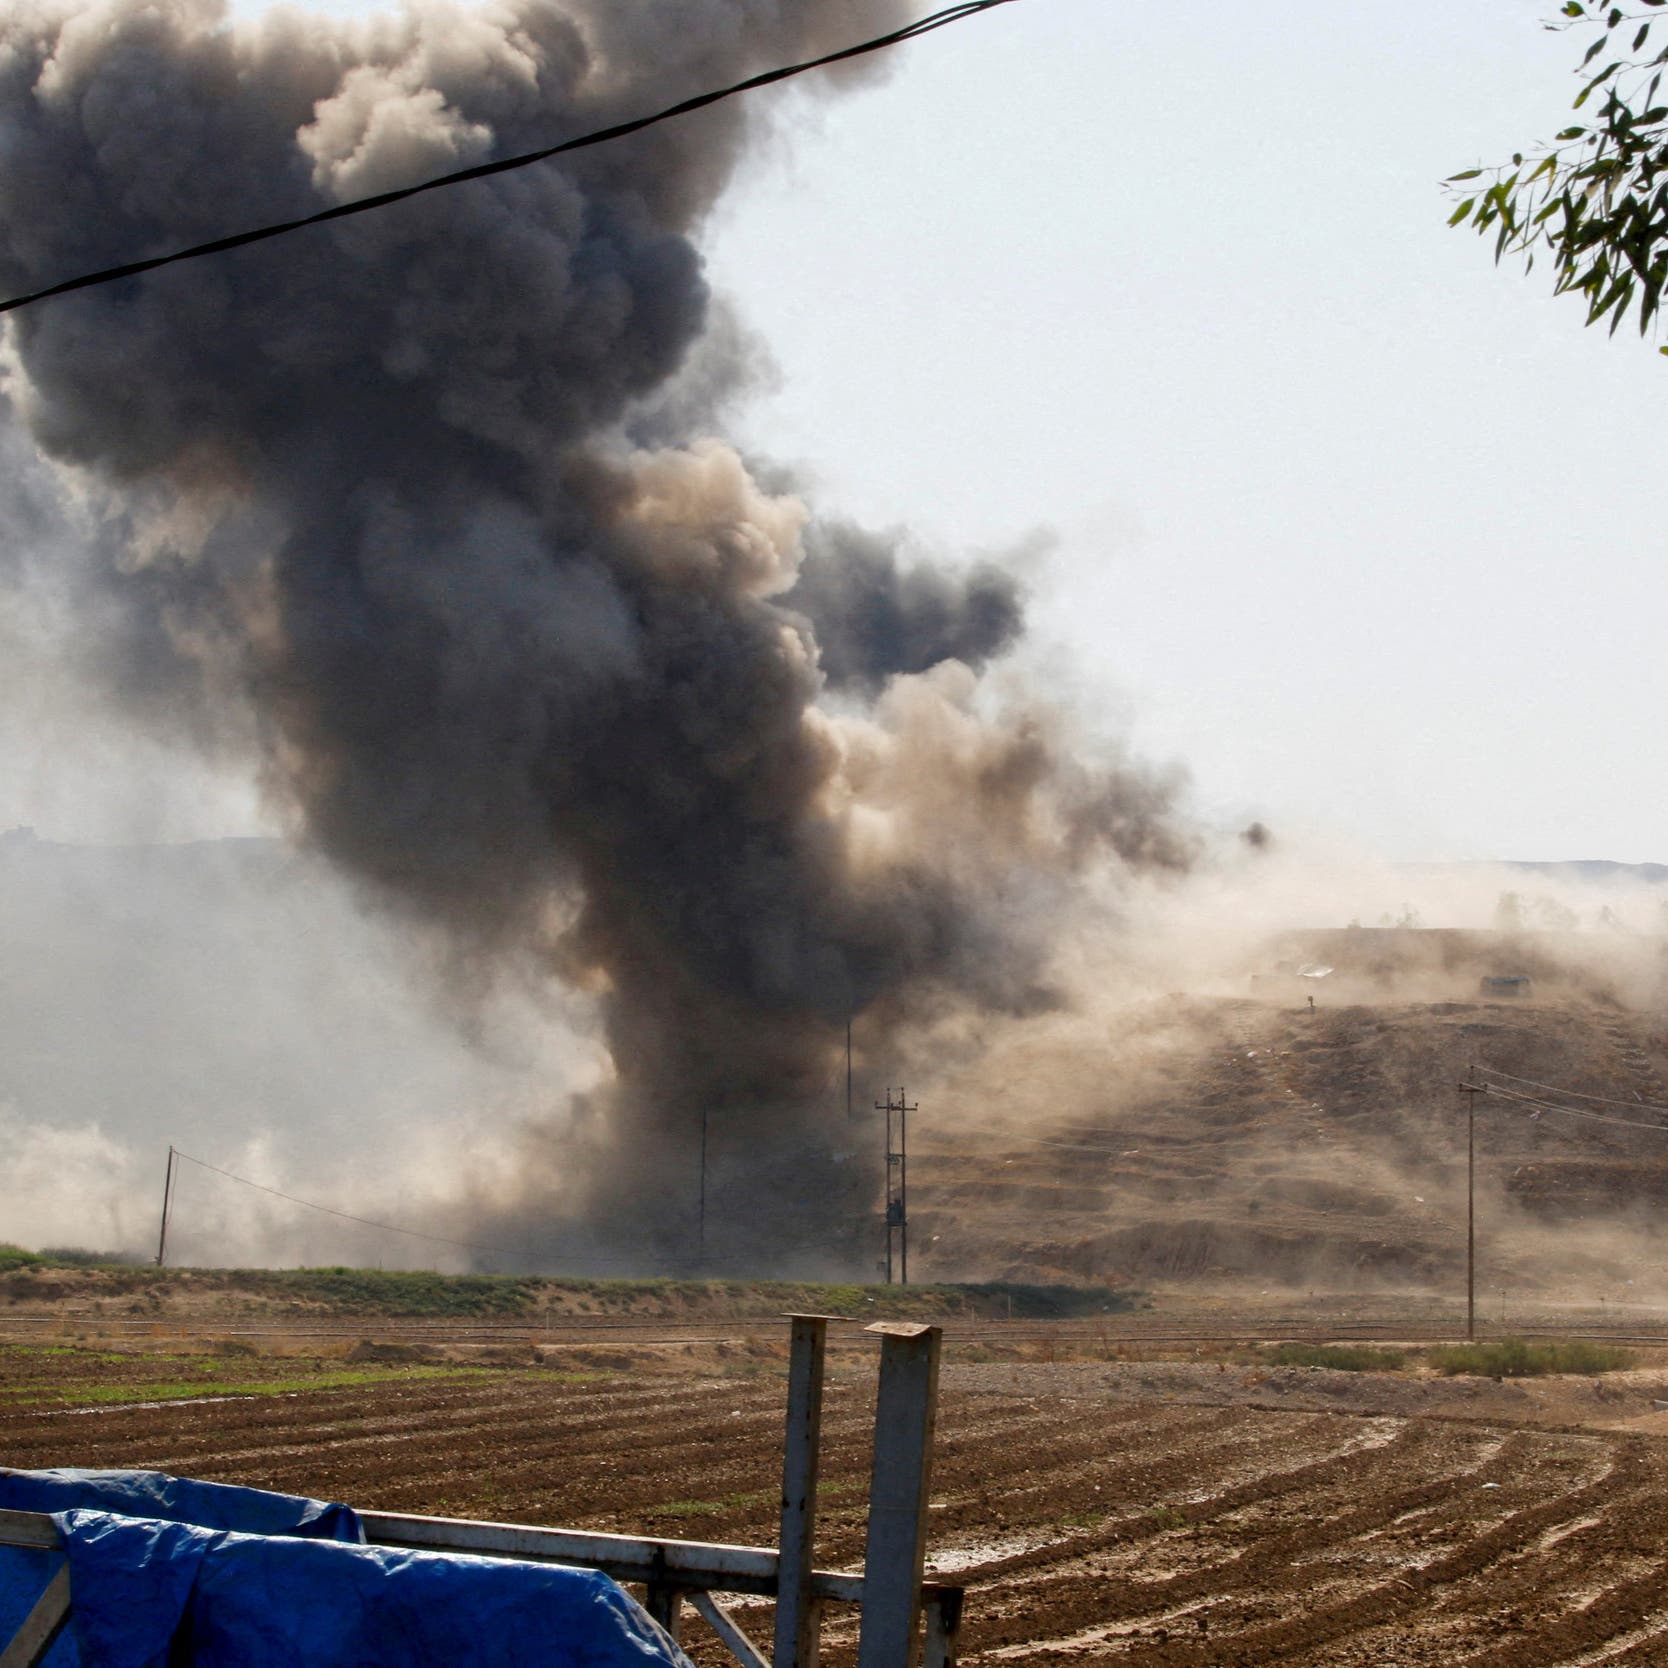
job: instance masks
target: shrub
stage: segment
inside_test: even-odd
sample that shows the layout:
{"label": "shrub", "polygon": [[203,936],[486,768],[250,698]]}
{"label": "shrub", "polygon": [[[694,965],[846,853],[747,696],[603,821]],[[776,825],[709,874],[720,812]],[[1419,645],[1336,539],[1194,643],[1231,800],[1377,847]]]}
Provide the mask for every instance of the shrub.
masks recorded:
{"label": "shrub", "polygon": [[1504,1339],[1496,1342],[1441,1346],[1428,1351],[1429,1363],[1444,1376],[1471,1375],[1497,1377],[1525,1377],[1556,1373],[1592,1375],[1629,1368],[1635,1362],[1631,1352],[1620,1347],[1581,1340],[1530,1342],[1520,1339]]}
{"label": "shrub", "polygon": [[1384,1347],[1358,1344],[1316,1344],[1288,1342],[1273,1347],[1261,1358],[1274,1366],[1323,1368],[1349,1372],[1394,1372],[1402,1370],[1406,1363],[1405,1352]]}
{"label": "shrub", "polygon": [[445,1275],[423,1270],[384,1271],[338,1266],[314,1269],[236,1271],[233,1279],[241,1285],[284,1298],[319,1303],[338,1310],[373,1310],[392,1314],[494,1316],[522,1314],[532,1307],[538,1282],[528,1277],[485,1275]]}

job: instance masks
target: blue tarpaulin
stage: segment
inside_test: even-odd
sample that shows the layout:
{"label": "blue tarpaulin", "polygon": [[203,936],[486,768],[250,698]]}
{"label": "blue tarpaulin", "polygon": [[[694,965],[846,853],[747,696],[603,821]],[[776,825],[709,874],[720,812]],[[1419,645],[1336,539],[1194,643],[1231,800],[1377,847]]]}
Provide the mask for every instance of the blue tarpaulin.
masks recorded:
{"label": "blue tarpaulin", "polygon": [[364,1536],[356,1514],[347,1506],[273,1492],[180,1478],[152,1471],[65,1469],[26,1471],[0,1469],[0,1508],[47,1513],[80,1508],[265,1535],[288,1535],[363,1542]]}
{"label": "blue tarpaulin", "polygon": [[[122,1511],[88,1509],[81,1496],[65,1510],[49,1506],[67,1544],[73,1602],[71,1625],[47,1659],[52,1668],[424,1668],[437,1661],[475,1668],[688,1668],[687,1658],[621,1588],[602,1573],[520,1561],[357,1545],[357,1522],[346,1508],[140,1473],[106,1473]],[[63,1555],[0,1549],[0,1643],[9,1638]],[[93,1489],[96,1473],[0,1473],[0,1506],[38,1511],[51,1488]],[[140,1498],[167,1505],[175,1518],[125,1515]],[[227,1518],[291,1527],[246,1534]],[[178,1520],[198,1508],[217,1521],[208,1526]]]}

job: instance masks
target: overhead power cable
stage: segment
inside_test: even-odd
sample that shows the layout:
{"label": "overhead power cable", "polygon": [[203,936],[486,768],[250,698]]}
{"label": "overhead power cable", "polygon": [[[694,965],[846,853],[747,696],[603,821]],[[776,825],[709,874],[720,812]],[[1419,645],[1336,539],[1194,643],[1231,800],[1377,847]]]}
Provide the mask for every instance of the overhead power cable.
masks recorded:
{"label": "overhead power cable", "polygon": [[593,131],[539,150],[467,167],[405,187],[340,204],[310,215],[260,226],[161,255],[79,275],[34,292],[0,301],[0,313],[16,310],[47,298],[136,276],[167,265],[229,251],[312,226],[386,207],[419,194],[511,171],[561,155],[623,138],[670,119],[691,113],[748,91],[756,90],[806,73],[898,45],[1012,0],[961,0],[957,3],[887,34],[806,61],[773,69],[720,89],[706,92],[648,115]]}
{"label": "overhead power cable", "polygon": [[549,1261],[553,1255],[563,1260],[607,1264],[627,1262],[632,1259],[594,1256],[588,1253],[536,1253],[527,1248],[513,1249],[477,1243],[373,1220],[301,1198],[226,1170],[175,1148],[176,1156],[222,1177],[296,1205],[379,1231],[521,1261]]}
{"label": "overhead power cable", "polygon": [[1571,1090],[1518,1076],[1479,1062],[1476,1069],[1489,1076],[1496,1077],[1566,1099],[1575,1099],[1610,1105],[1625,1106],[1635,1110],[1653,1110],[1668,1116],[1668,1106],[1635,1099],[1600,1095]]}
{"label": "overhead power cable", "polygon": [[303,1199],[229,1171],[175,1148],[176,1156],[225,1178],[299,1206],[324,1213],[363,1226],[412,1238],[503,1256],[524,1256],[525,1252],[514,1252],[505,1248],[469,1242],[368,1219],[334,1208]]}
{"label": "overhead power cable", "polygon": [[1584,1121],[1642,1129],[1668,1135],[1668,1124],[1645,1122],[1563,1105],[1543,1098],[1523,1095],[1495,1086],[1485,1084],[1480,1086],[1485,1096],[1509,1101],[1535,1108],[1537,1113],[1548,1112]]}

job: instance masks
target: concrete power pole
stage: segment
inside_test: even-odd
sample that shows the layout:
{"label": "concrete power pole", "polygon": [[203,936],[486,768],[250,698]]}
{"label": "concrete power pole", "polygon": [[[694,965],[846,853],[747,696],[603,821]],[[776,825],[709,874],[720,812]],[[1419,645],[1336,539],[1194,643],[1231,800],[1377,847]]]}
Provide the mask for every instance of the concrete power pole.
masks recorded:
{"label": "concrete power pole", "polygon": [[[895,1236],[899,1253],[899,1283],[908,1285],[907,1248],[907,1116],[919,1107],[908,1103],[906,1092],[900,1086],[895,1100],[889,1087],[884,1101],[874,1107],[886,1113],[885,1139],[886,1185],[885,1225],[886,1229],[886,1283],[893,1283]],[[894,1149],[894,1127],[897,1144]]]}

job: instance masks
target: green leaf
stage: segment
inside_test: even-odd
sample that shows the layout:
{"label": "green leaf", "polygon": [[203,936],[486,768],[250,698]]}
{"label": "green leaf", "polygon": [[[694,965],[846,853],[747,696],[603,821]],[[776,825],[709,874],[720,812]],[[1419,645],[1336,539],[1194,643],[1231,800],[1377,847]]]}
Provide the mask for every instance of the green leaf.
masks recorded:
{"label": "green leaf", "polygon": [[1556,135],[1556,139],[1561,142],[1575,139],[1584,135],[1588,131],[1584,127],[1572,126],[1561,131]]}
{"label": "green leaf", "polygon": [[1633,284],[1632,276],[1624,275],[1617,279],[1603,299],[1589,309],[1588,324],[1596,323],[1620,301],[1621,306],[1612,319],[1611,328],[1612,335],[1626,310],[1626,298],[1631,295]]}
{"label": "green leaf", "polygon": [[1478,178],[1485,171],[1481,168],[1473,168],[1448,177],[1445,183],[1454,183]]}
{"label": "green leaf", "polygon": [[1469,215],[1476,199],[1472,197],[1466,199],[1456,208],[1447,221],[1448,226],[1452,227],[1464,221]]}

